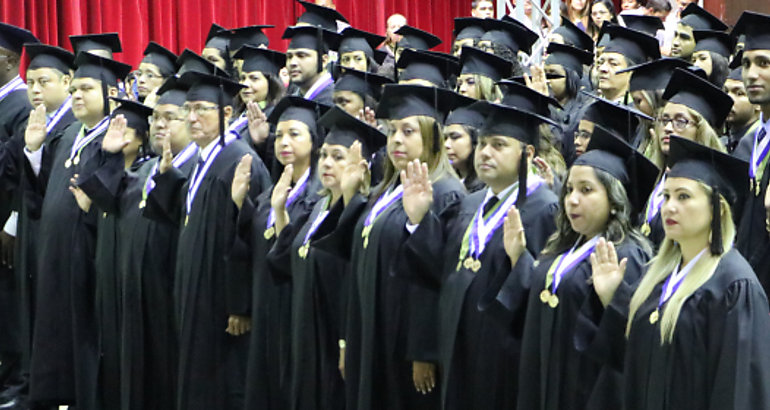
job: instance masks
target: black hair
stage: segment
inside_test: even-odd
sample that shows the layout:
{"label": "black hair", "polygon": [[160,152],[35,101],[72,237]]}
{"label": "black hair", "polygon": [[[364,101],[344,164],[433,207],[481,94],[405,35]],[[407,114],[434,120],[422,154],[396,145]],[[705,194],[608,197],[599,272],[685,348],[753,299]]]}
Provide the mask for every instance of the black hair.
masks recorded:
{"label": "black hair", "polygon": [[720,54],[716,53],[712,51],[708,51],[711,59],[712,69],[708,79],[711,83],[720,88],[722,88],[726,80],[730,73],[729,62],[727,58]]}

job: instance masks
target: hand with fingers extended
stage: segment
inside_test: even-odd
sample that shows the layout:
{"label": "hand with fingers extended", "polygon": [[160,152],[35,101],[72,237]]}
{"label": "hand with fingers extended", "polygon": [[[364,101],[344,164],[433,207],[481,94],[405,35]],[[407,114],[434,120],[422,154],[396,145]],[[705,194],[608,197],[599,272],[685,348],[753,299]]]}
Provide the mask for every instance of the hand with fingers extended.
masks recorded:
{"label": "hand with fingers extended", "polygon": [[70,185],[69,190],[73,195],[80,209],[84,212],[89,212],[92,202],[91,198],[81,189],[77,185],[78,174],[75,174],[70,180]]}
{"label": "hand with fingers extended", "polygon": [[429,210],[433,200],[433,191],[429,175],[428,167],[426,163],[421,163],[418,159],[408,163],[406,169],[401,171],[401,182],[403,186],[403,197],[402,201],[405,213],[407,214],[411,224],[418,225]]}
{"label": "hand with fingers extended", "polygon": [[102,149],[107,152],[116,154],[122,151],[131,141],[126,138],[127,121],[123,114],[119,114],[111,119],[109,127],[102,141]]}
{"label": "hand with fingers extended", "polygon": [[283,171],[273,190],[271,198],[271,206],[275,212],[286,210],[285,209],[291,187],[293,171],[293,164],[289,164],[285,166]]}
{"label": "hand with fingers extended", "polygon": [[538,65],[534,65],[530,66],[531,75],[524,74],[525,84],[530,88],[546,96],[550,94],[549,92],[547,80],[544,68],[542,63]]}
{"label": "hand with fingers extended", "polygon": [[160,174],[163,174],[169,170],[173,167],[173,158],[174,156],[171,148],[171,144],[169,139],[164,139],[162,145],[162,155],[159,164],[158,169]]}
{"label": "hand with fingers extended", "polygon": [[362,121],[375,128],[377,128],[377,121],[375,116],[375,112],[372,108],[368,107],[364,107],[363,109],[359,110],[359,114],[357,116],[358,119]]}
{"label": "hand with fingers extended", "polygon": [[28,118],[27,126],[25,132],[25,144],[27,149],[31,152],[37,151],[41,147],[45,140],[47,134],[46,129],[47,123],[45,106],[42,104],[32,110]]}
{"label": "hand with fingers extended", "polygon": [[353,196],[363,188],[369,175],[369,170],[367,161],[362,157],[361,150],[361,145],[359,141],[355,141],[350,147],[348,157],[348,162],[343,173],[340,183],[343,194],[343,199],[345,204],[349,203]]}
{"label": "hand with fingers extended", "polygon": [[616,251],[613,242],[608,242],[605,238],[601,238],[597,244],[590,258],[592,269],[592,278],[594,289],[602,304],[606,307],[611,301],[625,274],[627,258],[618,262]]}
{"label": "hand with fingers extended", "polygon": [[526,249],[526,239],[525,232],[518,209],[513,205],[509,210],[504,220],[503,229],[503,242],[505,251],[511,262],[512,267],[516,265],[520,256]]}
{"label": "hand with fingers extended", "polygon": [[250,188],[252,156],[246,153],[241,159],[235,170],[231,190],[231,198],[238,208],[238,209],[242,209],[243,203]]}
{"label": "hand with fingers extended", "polygon": [[538,170],[539,175],[545,180],[549,187],[553,187],[555,181],[553,172],[551,166],[543,158],[539,157],[534,157],[533,162]]}
{"label": "hand with fingers extended", "polygon": [[265,142],[269,134],[270,129],[267,121],[267,117],[256,102],[251,101],[247,103],[247,111],[246,111],[250,136],[252,142],[256,145],[260,145]]}
{"label": "hand with fingers extended", "polygon": [[247,333],[251,330],[251,321],[250,317],[244,316],[234,315],[230,315],[228,319],[228,325],[225,332],[233,336],[240,336]]}
{"label": "hand with fingers extended", "polygon": [[413,361],[413,379],[414,385],[417,391],[423,394],[428,394],[435,388],[436,378],[436,367],[434,363],[427,362]]}

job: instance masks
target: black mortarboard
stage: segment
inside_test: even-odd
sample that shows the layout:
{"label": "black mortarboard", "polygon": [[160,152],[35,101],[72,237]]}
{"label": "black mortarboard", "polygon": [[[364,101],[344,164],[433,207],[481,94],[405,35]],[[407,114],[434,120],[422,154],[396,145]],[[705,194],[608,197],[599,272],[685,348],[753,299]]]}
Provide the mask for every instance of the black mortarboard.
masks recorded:
{"label": "black mortarboard", "polygon": [[404,25],[394,33],[403,36],[402,40],[398,42],[398,46],[404,48],[410,48],[418,50],[428,50],[433,48],[442,43],[440,38],[428,32],[408,25]]}
{"label": "black mortarboard", "polygon": [[586,33],[569,20],[567,16],[562,16],[561,21],[561,25],[554,30],[553,33],[561,35],[565,42],[565,44],[573,46],[592,53],[594,49],[594,42],[590,35]]}
{"label": "black mortarboard", "polygon": [[335,67],[332,71],[333,77],[335,81],[334,87],[334,91],[351,91],[361,96],[362,100],[365,100],[365,96],[370,96],[376,100],[378,100],[381,94],[383,85],[393,83],[389,78],[376,74],[335,65]]}
{"label": "black mortarboard", "polygon": [[72,35],[69,37],[72,47],[76,56],[80,53],[95,50],[101,50],[109,52],[110,54],[120,52],[122,52],[121,44],[118,33],[103,33],[99,34]]}
{"label": "black mortarboard", "polygon": [[170,76],[161,86],[156,93],[159,97],[156,105],[160,105],[169,104],[178,106],[182,106],[186,100],[186,95],[189,87],[179,81],[178,77],[174,76]]}
{"label": "black mortarboard", "polygon": [[721,239],[721,210],[718,194],[723,195],[731,206],[741,202],[743,195],[749,191],[747,176],[749,167],[748,163],[731,155],[714,150],[698,143],[684,138],[673,136],[670,140],[669,154],[667,158],[667,164],[670,168],[667,177],[672,178],[680,177],[699,181],[711,187],[713,191],[711,199],[712,205],[712,230],[710,248],[712,254],[717,255],[724,251]]}
{"label": "black mortarboard", "polygon": [[705,30],[694,30],[693,34],[696,42],[696,45],[693,52],[702,51],[710,51],[718,54],[729,59],[732,53],[733,42],[729,34],[723,31]]}
{"label": "black mortarboard", "polygon": [[92,78],[97,80],[106,82],[108,86],[117,86],[117,81],[125,78],[131,72],[131,66],[114,60],[101,57],[86,52],[82,52],[75,58],[75,64],[77,68],[74,74],[74,78]]}
{"label": "black mortarboard", "polygon": [[585,153],[581,155],[574,161],[573,166],[578,165],[590,166],[608,173],[622,183],[626,190],[632,208],[632,215],[642,210],[654,188],[659,172],[658,167],[632,146],[609,130],[598,125],[595,128]]}
{"label": "black mortarboard", "polygon": [[190,71],[182,75],[179,80],[183,84],[189,86],[186,96],[186,101],[205,101],[217,104],[218,108],[219,124],[219,142],[221,146],[225,145],[225,125],[224,107],[232,105],[234,98],[244,86],[239,83],[235,82],[223,77],[195,72]]}
{"label": "black mortarboard", "polygon": [[385,37],[379,35],[354,28],[352,26],[346,28],[340,33],[339,44],[335,47],[337,52],[341,55],[345,53],[357,51],[362,51],[369,57],[374,58],[374,51],[385,39]]}
{"label": "black mortarboard", "polygon": [[459,59],[453,56],[447,54],[434,52],[405,49],[398,60],[396,69],[404,69],[398,75],[399,81],[405,81],[417,79],[425,80],[437,86],[442,87],[446,86],[450,76],[459,71]]}
{"label": "black mortarboard", "polygon": [[662,58],[626,68],[617,72],[619,74],[627,72],[631,72],[629,91],[648,90],[652,91],[665,89],[675,69],[688,67],[690,64],[679,58]]}
{"label": "black mortarboard", "polygon": [[[526,81],[524,75],[518,75],[520,76],[511,77],[507,79],[505,80],[507,80],[518,83],[524,85],[526,85]],[[559,74],[546,73],[545,78],[546,76],[546,80],[550,80],[566,78],[564,77],[566,76]],[[527,75],[531,77],[531,73],[528,72]],[[527,71],[526,68],[525,71]]]}
{"label": "black mortarboard", "polygon": [[592,53],[576,47],[552,42],[548,46],[547,50],[548,55],[545,61],[545,64],[551,64],[560,65],[574,71],[582,78],[584,70],[584,66],[590,66],[593,62],[594,57]]}
{"label": "black mortarboard", "polygon": [[243,45],[234,56],[234,58],[243,60],[241,71],[245,73],[257,71],[264,73],[270,74],[277,77],[281,69],[285,66],[286,60],[286,56],[284,53],[250,45]]}
{"label": "black mortarboard", "polygon": [[337,43],[339,34],[334,31],[330,31],[322,28],[310,26],[291,26],[286,28],[282,37],[284,39],[290,39],[288,49],[297,49],[302,48],[314,50],[318,50],[324,47],[328,49],[331,45]]}
{"label": "black mortarboard", "polygon": [[176,64],[179,68],[176,74],[180,76],[188,72],[195,72],[220,76],[227,76],[227,74],[212,63],[189,49],[185,49],[176,61]]}
{"label": "black mortarboard", "polygon": [[732,69],[728,76],[726,80],[743,81],[742,76],[742,66],[738,66],[737,68]]}
{"label": "black mortarboard", "polygon": [[689,4],[680,14],[681,18],[679,24],[691,27],[694,30],[711,30],[726,31],[728,26],[715,16],[693,2]]}
{"label": "black mortarboard", "polygon": [[491,109],[490,103],[486,101],[475,101],[470,104],[458,107],[449,113],[444,123],[445,126],[457,124],[468,126],[480,130],[483,126],[487,117],[490,113]]}
{"label": "black mortarboard", "polygon": [[631,107],[611,101],[581,90],[586,95],[596,99],[586,109],[582,119],[604,127],[611,132],[629,141],[635,137],[640,117],[651,121],[652,118],[641,112]]}
{"label": "black mortarboard", "polygon": [[40,68],[50,68],[55,69],[64,74],[70,74],[70,70],[74,70],[74,64],[75,56],[71,53],[63,48],[37,43],[29,43],[24,45],[26,53],[30,60],[27,70],[34,70]]}
{"label": "black mortarboard", "polygon": [[644,33],[607,22],[603,25],[602,29],[610,39],[603,51],[604,54],[609,52],[622,54],[634,64],[639,64],[648,60],[657,59],[661,57],[659,43],[657,39]]}
{"label": "black mortarboard", "polygon": [[485,32],[484,19],[473,17],[454,18],[454,29],[453,33],[456,41],[470,38],[477,40],[481,38]]}
{"label": "black mortarboard", "polygon": [[213,22],[207,35],[205,44],[204,48],[213,48],[221,51],[222,52],[229,51],[230,43],[230,32],[223,27]]}
{"label": "black mortarboard", "polygon": [[435,87],[429,87],[417,85],[399,84],[389,84],[384,86],[384,92],[375,114],[377,118],[397,120],[412,116],[430,116],[443,124],[446,114],[458,106],[467,104],[468,98],[446,89]]}
{"label": "black mortarboard", "polygon": [[0,47],[20,55],[21,54],[25,43],[38,43],[39,41],[30,31],[16,26],[5,23],[0,23]]}
{"label": "black mortarboard", "polygon": [[463,46],[460,61],[461,67],[460,74],[474,74],[486,76],[496,82],[503,78],[507,77],[511,74],[513,66],[511,62],[495,55],[474,47]]}
{"label": "black mortarboard", "polygon": [[318,124],[318,120],[330,107],[299,96],[284,96],[278,103],[268,117],[267,120],[270,124],[276,125],[284,121],[295,120],[306,124],[314,136],[313,145],[317,147],[321,143],[322,134]]}
{"label": "black mortarboard", "polygon": [[143,104],[130,100],[112,97],[111,99],[121,104],[111,113],[112,118],[120,114],[124,115],[127,122],[127,126],[135,130],[139,133],[146,133],[149,128],[148,118],[153,114],[153,109]]}
{"label": "black mortarboard", "polygon": [[642,32],[655,37],[659,30],[664,30],[664,26],[662,21],[659,17],[653,16],[641,15],[623,14],[622,17],[626,27],[635,30]]}
{"label": "black mortarboard", "polygon": [[734,55],[728,66],[729,68],[734,70],[735,69],[742,67],[742,64],[743,50],[738,51],[735,55]]}
{"label": "black mortarboard", "polygon": [[674,73],[671,78],[668,85],[664,91],[663,98],[669,102],[684,105],[697,112],[705,118],[714,129],[719,129],[728,115],[733,103],[732,98],[721,89],[715,86],[707,80],[687,70],[679,69],[675,69]]}
{"label": "black mortarboard", "polygon": [[168,77],[172,75],[176,72],[176,65],[177,55],[168,49],[153,41],[151,41],[144,51],[144,57],[142,61],[157,66],[160,72],[163,77]]}
{"label": "black mortarboard", "polygon": [[748,11],[744,11],[731,32],[732,36],[736,37],[740,35],[745,35],[745,43],[743,49],[747,51],[754,50],[770,50],[770,15]]}
{"label": "black mortarboard", "polygon": [[501,104],[514,107],[526,111],[538,114],[544,117],[550,117],[550,112],[549,105],[558,108],[562,108],[560,104],[552,97],[542,94],[523,84],[512,80],[503,80],[498,82],[503,94]]}
{"label": "black mortarboard", "polygon": [[349,147],[356,141],[361,142],[362,154],[365,158],[369,158],[372,154],[381,148],[386,145],[387,139],[386,135],[368,124],[352,116],[340,108],[335,106],[330,109],[318,120],[318,124],[328,129],[324,142],[331,145],[341,145]]}
{"label": "black mortarboard", "polygon": [[331,31],[336,32],[337,30],[337,21],[348,22],[345,17],[336,10],[332,8],[322,6],[309,2],[299,0],[299,3],[305,8],[305,12],[297,19],[297,23],[304,23],[313,26],[318,26]]}
{"label": "black mortarboard", "polygon": [[519,51],[530,53],[532,45],[539,39],[539,35],[517,22],[491,19],[486,19],[485,21],[487,32],[482,36],[482,40],[487,40],[493,43],[502,45],[508,48],[515,53]]}
{"label": "black mortarboard", "polygon": [[276,27],[273,25],[254,25],[250,26],[240,27],[231,30],[230,47],[231,50],[236,51],[245,45],[249,45],[255,47],[263,46],[265,47],[269,46],[269,40],[263,29]]}

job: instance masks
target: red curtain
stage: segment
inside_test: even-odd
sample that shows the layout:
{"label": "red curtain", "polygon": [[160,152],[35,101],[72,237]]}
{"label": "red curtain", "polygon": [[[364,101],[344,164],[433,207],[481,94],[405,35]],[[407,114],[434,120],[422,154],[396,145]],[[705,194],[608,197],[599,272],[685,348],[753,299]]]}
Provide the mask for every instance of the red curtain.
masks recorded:
{"label": "red curtain", "polygon": [[[136,66],[141,59],[143,49],[151,39],[178,53],[187,47],[199,53],[210,25],[213,21],[227,28],[256,24],[274,24],[276,28],[267,30],[272,48],[284,51],[287,43],[280,39],[284,29],[293,23],[303,8],[294,0],[66,0],[1,0],[0,5],[0,21],[29,29],[43,42],[71,49],[67,36],[74,34],[109,32],[119,32],[122,41],[124,52],[115,56],[119,60]],[[446,42],[437,49],[448,52],[452,36],[453,17],[469,15],[471,0],[336,0],[337,9],[357,28],[383,34],[387,17],[397,12],[406,16],[409,24],[436,34]]]}

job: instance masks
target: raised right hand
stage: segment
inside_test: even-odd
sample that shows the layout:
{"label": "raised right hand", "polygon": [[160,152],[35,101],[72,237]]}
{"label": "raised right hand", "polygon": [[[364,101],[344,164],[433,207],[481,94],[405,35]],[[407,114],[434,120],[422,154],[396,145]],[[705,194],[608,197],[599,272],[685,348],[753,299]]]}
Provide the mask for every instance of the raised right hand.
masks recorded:
{"label": "raised right hand", "polygon": [[247,116],[249,133],[253,143],[260,146],[268,137],[270,128],[266,116],[257,103],[252,101],[252,102],[247,103]]}
{"label": "raised right hand", "polygon": [[418,225],[431,207],[433,200],[433,193],[428,167],[426,163],[420,163],[418,159],[408,163],[406,169],[401,172],[401,181],[403,185],[403,196],[402,201],[404,210],[409,219],[411,224]]}
{"label": "raised right hand", "polygon": [[121,113],[111,119],[108,129],[102,141],[102,150],[115,154],[121,152],[124,147],[128,145],[131,142],[125,138],[125,134],[127,127],[127,121]]}
{"label": "raised right hand", "polygon": [[608,242],[605,238],[601,238],[590,257],[592,269],[592,277],[594,289],[605,308],[611,301],[615,292],[622,281],[624,276],[627,262],[627,257],[618,263],[617,254],[612,242]]}
{"label": "raised right hand", "polygon": [[348,162],[343,173],[340,183],[346,205],[354,195],[360,190],[364,183],[369,171],[367,161],[362,157],[361,150],[361,145],[359,141],[355,141],[350,147],[348,155]]}
{"label": "raised right hand", "polygon": [[526,239],[525,232],[518,209],[513,205],[509,210],[504,220],[503,231],[503,242],[505,251],[509,258],[512,266],[516,265],[520,256],[526,248]]}
{"label": "raised right hand", "polygon": [[161,159],[159,163],[159,173],[163,174],[172,168],[173,164],[173,154],[171,148],[171,144],[169,139],[165,139],[162,144],[163,153]]}
{"label": "raised right hand", "polygon": [[25,133],[25,144],[27,149],[32,152],[37,151],[41,147],[45,140],[46,136],[46,113],[45,106],[41,104],[31,111],[28,120],[27,127]]}
{"label": "raised right hand", "polygon": [[231,196],[233,201],[240,210],[242,206],[250,187],[251,172],[252,156],[249,154],[245,154],[241,159],[236,168],[233,179],[231,191]]}

